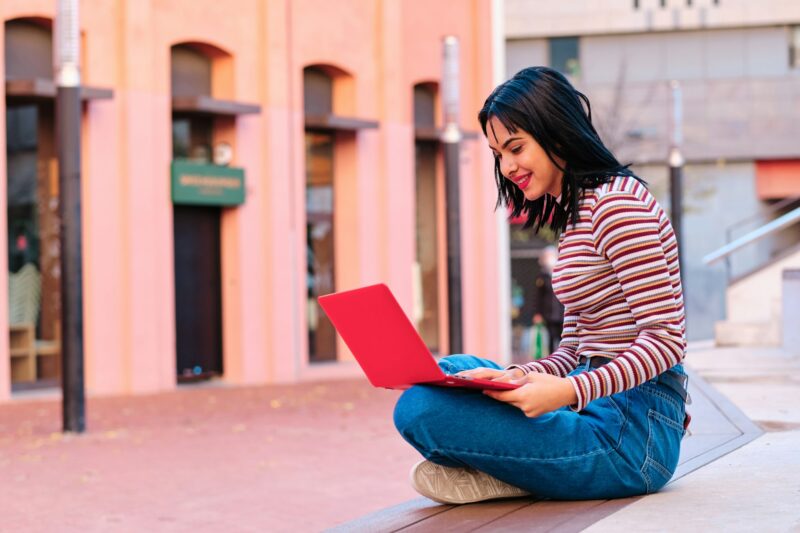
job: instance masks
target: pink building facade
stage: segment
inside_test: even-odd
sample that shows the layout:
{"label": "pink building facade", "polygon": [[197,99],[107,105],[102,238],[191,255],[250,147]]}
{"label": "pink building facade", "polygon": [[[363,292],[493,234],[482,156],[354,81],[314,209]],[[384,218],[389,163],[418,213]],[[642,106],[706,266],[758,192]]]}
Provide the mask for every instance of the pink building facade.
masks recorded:
{"label": "pink building facade", "polygon": [[[155,0],[111,2],[81,1],[84,100],[82,157],[85,379],[89,395],[139,394],[170,390],[183,378],[215,376],[232,385],[292,382],[361,374],[344,345],[333,337],[314,303],[315,295],[380,282],[388,284],[436,351],[447,353],[447,307],[443,162],[435,133],[441,125],[439,97],[442,37],[455,34],[461,44],[461,127],[478,133],[477,112],[493,85],[492,12],[490,0],[351,0],[336,2],[317,0]],[[21,54],[44,54],[56,4],[55,0],[3,0],[0,68],[5,74],[0,107],[0,140],[8,147],[0,156],[0,208],[8,212],[0,237],[3,247],[0,287],[0,325],[10,332],[0,344],[0,401],[8,401],[20,384],[58,379],[58,271],[52,260],[53,198],[58,198],[52,134],[52,88]],[[502,270],[499,258],[492,161],[481,135],[468,135],[462,146],[460,171],[464,351],[499,358]],[[173,161],[182,158],[209,168],[217,155],[242,173],[244,201],[227,205],[179,206],[171,189]],[[19,301],[33,294],[19,272],[29,263],[36,267],[37,310],[25,319]],[[216,368],[182,364],[180,350],[216,352]],[[26,370],[28,352],[36,364]]]}

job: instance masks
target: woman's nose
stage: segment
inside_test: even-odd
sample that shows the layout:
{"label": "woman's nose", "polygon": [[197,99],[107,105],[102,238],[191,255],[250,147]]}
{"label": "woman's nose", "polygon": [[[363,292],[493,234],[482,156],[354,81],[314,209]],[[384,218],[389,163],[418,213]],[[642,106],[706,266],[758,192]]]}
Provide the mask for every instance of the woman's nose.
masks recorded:
{"label": "woman's nose", "polygon": [[510,176],[515,172],[518,170],[518,166],[515,161],[513,161],[510,157],[508,161],[504,163],[505,168],[505,172],[503,173],[507,176]]}

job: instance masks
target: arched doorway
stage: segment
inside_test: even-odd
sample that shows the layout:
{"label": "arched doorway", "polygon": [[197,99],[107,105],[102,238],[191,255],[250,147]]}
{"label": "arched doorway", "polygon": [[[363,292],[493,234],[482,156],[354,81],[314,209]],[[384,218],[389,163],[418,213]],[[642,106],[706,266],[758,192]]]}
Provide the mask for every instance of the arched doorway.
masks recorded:
{"label": "arched doorway", "polygon": [[[176,335],[176,370],[179,381],[189,381],[223,375],[223,359],[220,222],[222,207],[216,206],[173,204]],[[182,161],[208,165],[212,164],[212,150],[214,118],[211,114],[173,110],[172,121],[173,161]],[[212,60],[193,45],[175,45],[171,51],[171,90],[173,98],[211,96]]]}

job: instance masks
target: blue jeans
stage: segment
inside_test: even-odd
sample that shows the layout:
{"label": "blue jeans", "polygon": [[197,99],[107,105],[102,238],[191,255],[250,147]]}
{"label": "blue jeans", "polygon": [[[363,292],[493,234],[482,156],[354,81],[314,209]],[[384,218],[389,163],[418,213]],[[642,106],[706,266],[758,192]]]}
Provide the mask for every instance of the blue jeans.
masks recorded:
{"label": "blue jeans", "polygon": [[[684,402],[680,395],[653,379],[630,390],[593,401],[580,413],[565,407],[532,419],[517,408],[484,395],[479,391],[423,385],[414,386],[403,393],[395,407],[394,422],[402,436],[428,460],[444,466],[469,466],[525,490],[538,497],[567,500],[616,498],[655,492],[665,485],[676,469],[683,434]],[[447,374],[478,367],[500,368],[495,362],[466,355],[454,355],[441,359],[440,366]],[[683,374],[682,365],[678,365],[669,371]],[[583,372],[587,368],[578,368],[573,374]]]}

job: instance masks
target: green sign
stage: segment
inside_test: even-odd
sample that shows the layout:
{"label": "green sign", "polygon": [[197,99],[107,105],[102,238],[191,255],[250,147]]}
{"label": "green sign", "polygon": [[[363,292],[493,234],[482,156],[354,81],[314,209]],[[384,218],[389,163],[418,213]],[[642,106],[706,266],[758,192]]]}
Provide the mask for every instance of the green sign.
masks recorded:
{"label": "green sign", "polygon": [[173,161],[171,165],[172,198],[173,204],[198,205],[229,206],[243,204],[245,199],[244,176],[244,169],[183,161]]}

